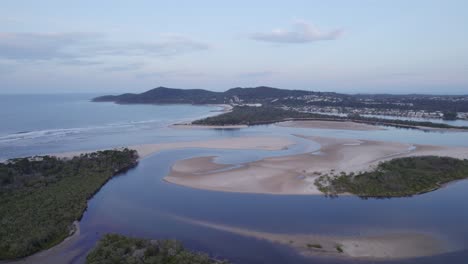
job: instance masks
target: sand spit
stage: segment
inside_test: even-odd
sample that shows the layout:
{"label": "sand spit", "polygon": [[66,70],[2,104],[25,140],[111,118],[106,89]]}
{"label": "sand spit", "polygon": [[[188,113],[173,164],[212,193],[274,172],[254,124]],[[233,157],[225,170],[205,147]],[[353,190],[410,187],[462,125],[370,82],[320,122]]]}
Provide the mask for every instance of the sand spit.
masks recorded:
{"label": "sand spit", "polygon": [[398,259],[419,257],[435,255],[449,252],[455,250],[450,248],[444,243],[432,235],[414,232],[398,232],[390,234],[371,236],[347,237],[306,234],[289,234],[262,232],[231,226],[217,224],[174,216],[178,220],[205,227],[263,240],[284,245],[292,248],[304,256],[328,256],[348,258],[367,258],[378,260]]}
{"label": "sand spit", "polygon": [[332,121],[310,120],[300,120],[296,121],[287,121],[274,124],[277,126],[284,127],[304,128],[325,129],[350,130],[361,131],[384,130],[386,129],[378,126],[361,123],[359,123],[348,121]]}
{"label": "sand spit", "polygon": [[245,125],[227,125],[223,126],[205,125],[197,125],[191,124],[187,123],[189,124],[174,124],[169,126],[170,128],[179,129],[237,129],[246,128],[249,126]]}
{"label": "sand spit", "polygon": [[[128,146],[128,148],[136,150],[141,158],[144,158],[159,151],[190,148],[199,148],[222,149],[231,149],[236,150],[240,149],[259,150],[283,150],[296,143],[287,137],[236,137],[212,140],[179,142],[168,143],[146,144]],[[69,158],[96,151],[97,150],[92,150],[88,151],[83,151],[49,154],[50,155],[62,158]]]}
{"label": "sand spit", "polygon": [[272,157],[253,162],[242,164],[230,170],[230,165],[215,164],[214,157],[199,157],[177,161],[172,167],[170,172],[164,179],[169,182],[193,188],[221,191],[251,193],[299,195],[309,194],[313,195],[322,194],[314,184],[315,179],[323,174],[356,173],[374,169],[382,161],[400,157],[432,155],[441,156],[446,156],[463,159],[468,157],[468,148],[458,147],[448,147],[407,144],[403,143],[319,137],[302,137],[315,141],[321,145],[321,149],[315,153],[311,153],[288,156]]}

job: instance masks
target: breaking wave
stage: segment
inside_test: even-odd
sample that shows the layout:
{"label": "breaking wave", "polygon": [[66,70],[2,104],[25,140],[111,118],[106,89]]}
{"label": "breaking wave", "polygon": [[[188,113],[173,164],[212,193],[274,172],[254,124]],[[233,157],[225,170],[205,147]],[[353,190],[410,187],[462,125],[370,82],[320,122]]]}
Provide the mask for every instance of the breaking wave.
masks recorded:
{"label": "breaking wave", "polygon": [[127,129],[138,128],[149,124],[153,128],[160,128],[169,125],[169,123],[162,120],[153,119],[155,120],[134,121],[115,123],[99,126],[93,126],[73,128],[66,128],[52,129],[29,131],[23,131],[5,135],[0,135],[0,143],[8,143],[18,141],[41,139],[50,139],[57,138],[86,133],[101,132],[111,131],[115,131],[115,129]]}

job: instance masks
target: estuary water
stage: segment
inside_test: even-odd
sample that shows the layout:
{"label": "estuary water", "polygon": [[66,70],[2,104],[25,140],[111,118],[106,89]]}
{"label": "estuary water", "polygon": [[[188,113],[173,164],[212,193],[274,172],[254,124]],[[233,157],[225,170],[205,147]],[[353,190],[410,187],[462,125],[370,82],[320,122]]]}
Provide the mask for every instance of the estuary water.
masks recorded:
{"label": "estuary water", "polygon": [[142,160],[137,167],[110,180],[89,202],[89,206],[80,223],[81,233],[79,240],[63,254],[72,254],[76,256],[71,263],[83,263],[87,252],[103,234],[111,232],[154,239],[171,238],[181,240],[189,249],[202,251],[238,263],[376,263],[371,261],[324,258],[305,258],[283,246],[194,224],[184,219],[231,226],[270,233],[345,235],[360,236],[410,231],[433,234],[454,247],[454,252],[437,256],[395,261],[380,261],[377,263],[466,263],[468,256],[468,181],[460,181],[437,191],[413,197],[381,200],[371,199],[365,200],[355,197],[326,198],[321,196],[286,196],[227,193],[192,189],[171,184],[162,180],[174,162],[180,159],[198,156],[218,156],[219,162],[236,164],[260,159],[269,156],[310,152],[319,146],[293,135],[315,135],[333,137],[368,139],[451,146],[468,146],[468,133],[443,133],[391,128],[373,131],[356,131],[289,128],[270,125],[228,130],[204,129],[199,130],[171,129],[169,124],[215,114],[219,107],[211,106],[167,105],[118,105],[110,103],[93,103],[88,100],[96,95],[10,95],[0,97],[0,159],[40,154],[108,148],[143,143],[172,142],[248,136],[272,135],[287,136],[298,143],[287,150],[268,151],[190,149],[166,151],[155,154]]}

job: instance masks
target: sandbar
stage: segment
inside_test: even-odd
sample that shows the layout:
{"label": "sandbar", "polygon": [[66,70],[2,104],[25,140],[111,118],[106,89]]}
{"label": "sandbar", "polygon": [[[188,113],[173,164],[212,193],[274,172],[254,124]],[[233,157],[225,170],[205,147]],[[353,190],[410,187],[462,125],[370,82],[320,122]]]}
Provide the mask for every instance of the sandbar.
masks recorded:
{"label": "sandbar", "polygon": [[196,125],[188,123],[184,124],[174,124],[169,126],[170,128],[179,129],[237,129],[246,128],[249,126],[245,125],[223,125],[225,126],[217,125]]}
{"label": "sandbar", "polygon": [[168,182],[189,187],[207,190],[248,193],[295,195],[317,195],[322,194],[314,183],[315,179],[325,174],[330,175],[336,175],[342,173],[357,173],[375,169],[379,162],[401,157],[436,155],[464,159],[468,158],[468,147],[450,147],[423,145],[416,145],[404,143],[367,140],[345,139],[310,136],[303,138],[315,141],[321,145],[321,149],[313,153],[309,153],[287,156],[271,157],[252,162],[244,163],[231,169],[232,165],[218,164],[214,161],[215,157],[198,157],[177,161],[172,167],[170,173],[163,179]]}
{"label": "sandbar", "polygon": [[367,124],[348,121],[336,121],[314,120],[298,120],[294,121],[288,121],[277,123],[274,125],[281,127],[307,128],[320,129],[326,129],[347,130],[364,131],[381,130],[385,130],[385,128],[378,126]]}
{"label": "sandbar", "polygon": [[327,256],[347,258],[384,260],[389,259],[399,259],[419,257],[436,255],[458,250],[455,246],[449,246],[435,235],[431,234],[402,230],[396,230],[390,233],[365,236],[340,236],[309,234],[295,234],[263,232],[244,228],[201,221],[183,217],[172,216],[177,220],[209,228],[276,243],[287,246],[295,250],[302,255],[307,257],[316,256]]}
{"label": "sandbar", "polygon": [[[243,149],[254,150],[283,150],[296,143],[294,141],[287,137],[258,136],[260,137],[232,137],[212,140],[192,141],[186,141],[166,143],[144,144],[128,146],[127,148],[136,150],[138,153],[141,159],[158,152],[166,150],[170,150],[190,148],[228,149],[237,150]],[[88,151],[81,151],[50,154],[49,155],[61,158],[70,158],[84,154],[93,152],[98,150],[90,150]]]}

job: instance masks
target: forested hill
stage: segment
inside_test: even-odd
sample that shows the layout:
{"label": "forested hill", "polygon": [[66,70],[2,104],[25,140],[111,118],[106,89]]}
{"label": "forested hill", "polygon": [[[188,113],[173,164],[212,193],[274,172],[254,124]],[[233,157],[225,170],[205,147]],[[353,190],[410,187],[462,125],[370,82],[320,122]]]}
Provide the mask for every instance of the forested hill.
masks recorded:
{"label": "forested hill", "polygon": [[301,97],[316,94],[327,94],[325,93],[318,93],[310,91],[296,90],[287,90],[262,86],[253,88],[233,88],[223,92],[217,92],[200,89],[181,89],[160,87],[138,94],[128,93],[114,96],[112,95],[97,97],[92,100],[95,102],[114,102],[124,104],[151,104],[174,103],[201,104],[245,103],[271,103],[275,100],[291,97]]}
{"label": "forested hill", "polygon": [[108,95],[94,98],[93,102],[113,102],[121,104],[229,104],[233,105],[254,104],[259,104],[277,107],[286,106],[305,110],[311,112],[326,108],[343,113],[361,110],[360,114],[387,114],[392,115],[391,110],[407,112],[416,111],[456,113],[461,112],[468,113],[468,95],[421,95],[415,94],[401,95],[379,94],[343,94],[331,92],[321,92],[301,90],[290,90],[261,86],[252,88],[233,88],[223,92],[218,92],[199,89],[180,89],[160,87],[139,94],[129,93],[118,95]]}
{"label": "forested hill", "polygon": [[114,102],[124,104],[162,104],[166,103],[205,104],[213,103],[214,104],[223,103],[223,93],[216,92],[199,89],[178,89],[162,87],[159,87],[140,94],[127,93],[115,96],[110,95],[94,98],[93,101],[98,102]]}

